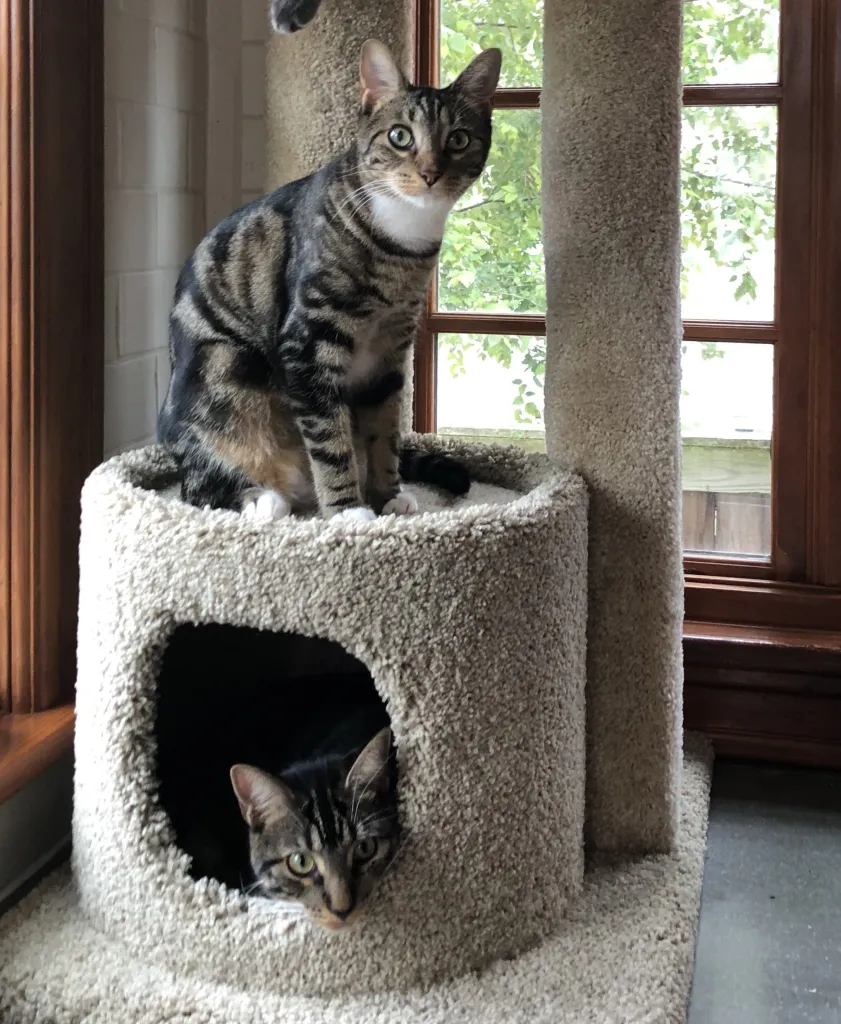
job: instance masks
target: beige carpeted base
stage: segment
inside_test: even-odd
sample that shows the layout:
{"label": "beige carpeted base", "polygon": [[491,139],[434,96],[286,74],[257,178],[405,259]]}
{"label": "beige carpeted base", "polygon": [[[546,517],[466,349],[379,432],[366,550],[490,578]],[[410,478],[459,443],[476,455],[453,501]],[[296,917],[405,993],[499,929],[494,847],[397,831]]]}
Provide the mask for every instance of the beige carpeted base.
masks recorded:
{"label": "beige carpeted base", "polygon": [[424,990],[325,1001],[263,997],[259,991],[240,991],[148,968],[94,931],[81,914],[67,870],[57,873],[0,922],[0,1019],[5,1024],[221,1024],[429,1024],[679,1024],[685,1021],[704,859],[709,793],[709,758],[706,748],[692,737],[688,738],[682,789],[682,818],[676,854],[594,867],[588,872],[582,895],[572,903],[567,921],[557,936],[532,952],[484,972]]}

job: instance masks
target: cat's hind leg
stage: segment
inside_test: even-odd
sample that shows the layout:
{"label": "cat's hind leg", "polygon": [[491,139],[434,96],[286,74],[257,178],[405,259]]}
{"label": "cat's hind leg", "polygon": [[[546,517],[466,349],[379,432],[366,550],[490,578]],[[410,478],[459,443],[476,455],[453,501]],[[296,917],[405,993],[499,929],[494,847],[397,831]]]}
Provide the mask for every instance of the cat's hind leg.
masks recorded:
{"label": "cat's hind leg", "polygon": [[255,485],[246,476],[237,470],[209,460],[189,458],[181,461],[181,497],[186,502],[201,508],[240,510],[243,494]]}

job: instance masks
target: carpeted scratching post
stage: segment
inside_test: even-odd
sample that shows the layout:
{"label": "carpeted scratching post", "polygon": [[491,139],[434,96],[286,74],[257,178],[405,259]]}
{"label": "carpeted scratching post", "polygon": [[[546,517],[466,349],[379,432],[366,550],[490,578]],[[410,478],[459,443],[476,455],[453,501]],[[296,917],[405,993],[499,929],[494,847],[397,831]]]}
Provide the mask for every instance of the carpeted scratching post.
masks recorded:
{"label": "carpeted scratching post", "polygon": [[358,59],[362,44],[368,37],[378,38],[388,46],[401,66],[408,72],[411,67],[413,14],[411,0],[326,0],[318,16],[303,32],[287,35],[272,35],[267,46],[267,190],[313,172],[330,158],[347,149],[355,137],[359,103],[359,80]]}
{"label": "carpeted scratching post", "polygon": [[591,491],[588,647],[588,836],[598,849],[648,852],[669,849],[675,840],[680,788],[683,581],[680,518],[679,344],[679,163],[681,0],[545,0],[544,86],[542,180],[548,311],[546,414],[548,452],[583,474]]}
{"label": "carpeted scratching post", "polygon": [[[548,303],[546,407],[549,456],[415,437],[415,444],[464,458],[476,483],[457,501],[418,487],[421,515],[362,524],[295,519],[265,524],[181,504],[169,458],[155,447],[119,456],[92,474],[83,494],[73,871],[59,870],[0,922],[0,1022],[14,1024],[579,1024],[684,1024],[702,876],[709,788],[709,751],[690,737],[681,758],[678,365],[678,176],[680,0],[546,0],[543,184]],[[398,749],[398,783],[406,843],[356,928],[327,933],[277,903],[190,876],[167,783],[182,767],[181,736],[210,744],[209,723],[226,735],[239,700],[311,691],[308,673],[330,671],[339,686],[370,685],[386,703]],[[270,187],[310,171],[350,141],[357,100],[356,59],[363,38],[379,35],[409,66],[409,0],[327,0],[312,26],[268,46]],[[594,852],[584,871],[585,834]]]}

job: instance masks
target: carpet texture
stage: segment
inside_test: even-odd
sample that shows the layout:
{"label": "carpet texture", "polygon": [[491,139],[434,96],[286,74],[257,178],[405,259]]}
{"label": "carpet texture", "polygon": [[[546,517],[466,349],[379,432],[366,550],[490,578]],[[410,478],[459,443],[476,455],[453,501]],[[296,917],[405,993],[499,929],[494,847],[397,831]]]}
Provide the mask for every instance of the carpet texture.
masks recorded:
{"label": "carpet texture", "polygon": [[545,0],[544,91],[554,102],[542,104],[542,173],[547,292],[546,426],[548,451],[584,475],[590,492],[588,662],[588,839],[602,850],[669,850],[678,820],[680,723],[682,715],[682,573],[679,402],[679,165],[681,0]]}
{"label": "carpet texture", "polygon": [[327,1000],[275,997],[261,990],[247,971],[227,986],[183,973],[176,975],[155,964],[139,961],[129,950],[96,931],[80,910],[78,895],[66,870],[59,872],[0,922],[0,1019],[6,1024],[361,1024],[653,1024],[683,1024],[690,983],[708,814],[709,764],[706,749],[689,736],[683,781],[681,822],[674,854],[592,867],[586,874],[583,891],[570,905],[567,919],[546,943],[510,962],[500,961],[485,971],[424,989]]}
{"label": "carpet texture", "polygon": [[[325,995],[338,992],[370,992],[430,983],[532,947],[559,926],[569,894],[579,891],[583,873],[586,562],[587,495],[581,479],[516,448],[465,446],[417,436],[414,443],[430,452],[452,452],[469,466],[481,501],[483,485],[509,489],[506,504],[471,504],[471,495],[433,514],[383,518],[363,524],[304,519],[257,524],[234,512],[200,510],[160,495],[175,473],[164,452],[154,447],[118,456],[90,475],[82,500],[74,830],[74,870],[83,910],[96,928],[116,939],[140,961],[219,983],[250,977],[260,991]],[[159,665],[170,633],[183,622],[227,624],[321,638],[337,643],[366,666],[389,709],[398,750],[402,820],[409,833],[397,867],[387,875],[359,928],[338,936],[283,915],[262,913],[266,905],[213,883],[195,886],[158,800],[154,733]],[[277,686],[288,684],[280,665]]]}
{"label": "carpet texture", "polygon": [[368,37],[378,38],[390,48],[401,67],[407,70],[411,67],[413,14],[411,3],[406,0],[328,0],[320,14],[303,32],[290,35],[272,34],[267,45],[267,190],[313,172],[334,156],[348,148],[355,136],[359,104],[359,56],[362,44]]}

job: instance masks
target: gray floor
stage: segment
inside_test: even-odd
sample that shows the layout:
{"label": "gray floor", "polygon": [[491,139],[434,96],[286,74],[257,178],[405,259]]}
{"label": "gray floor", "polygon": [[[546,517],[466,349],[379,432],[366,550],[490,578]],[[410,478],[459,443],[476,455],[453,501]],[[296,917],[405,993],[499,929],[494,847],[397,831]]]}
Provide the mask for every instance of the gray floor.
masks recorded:
{"label": "gray floor", "polygon": [[841,1024],[841,775],[719,763],[714,774],[708,849],[689,1024]]}

